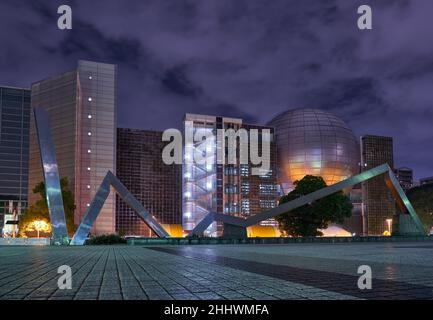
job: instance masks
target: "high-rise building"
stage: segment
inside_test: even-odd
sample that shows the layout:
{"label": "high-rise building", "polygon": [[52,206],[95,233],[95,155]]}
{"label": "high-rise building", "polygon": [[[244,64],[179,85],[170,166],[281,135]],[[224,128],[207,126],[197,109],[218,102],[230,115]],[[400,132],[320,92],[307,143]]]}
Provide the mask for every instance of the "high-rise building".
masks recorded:
{"label": "high-rise building", "polygon": [[[398,221],[394,216],[396,213],[396,204],[386,184],[383,176],[379,176],[362,183],[364,207],[363,205],[363,229],[365,235],[381,235],[388,230],[387,219],[393,219],[394,223]],[[367,135],[361,137],[361,166],[363,171],[365,171],[386,163],[392,168],[394,164],[393,157],[393,139],[390,137]]]}
{"label": "high-rise building", "polygon": [[[157,220],[160,224],[180,225],[182,221],[181,207],[182,203],[181,192],[181,181],[182,168],[180,164],[166,165],[162,159],[162,151],[169,142],[162,141],[162,132],[155,131],[117,128],[117,176],[124,185]],[[152,237],[152,231],[139,217],[121,198],[117,196],[116,203],[116,230],[119,234]]]}
{"label": "high-rise building", "polygon": [[413,170],[407,167],[401,167],[394,170],[395,175],[399,182],[402,188],[405,192],[412,188],[414,186],[413,177]]}
{"label": "high-rise building", "polygon": [[6,235],[9,234],[10,229],[8,225],[4,225],[6,221],[15,219],[27,205],[28,183],[28,161],[30,106],[30,89],[6,87],[0,87],[0,227]]}
{"label": "high-rise building", "polygon": [[[279,194],[277,189],[276,170],[276,148],[273,137],[273,127],[243,124],[242,119],[206,115],[186,114],[184,124],[191,123],[193,132],[201,136],[207,136],[207,139],[192,143],[185,140],[182,190],[183,194],[183,226],[186,231],[190,231],[210,212],[214,212],[241,217],[247,217],[270,209],[278,205]],[[253,166],[250,160],[247,164],[240,161],[239,142],[237,142],[238,150],[236,154],[236,164],[228,164],[226,149],[225,156],[225,164],[218,163],[216,155],[218,144],[215,138],[218,129],[232,129],[236,132],[242,128],[247,132],[257,128],[259,133],[263,129],[269,129],[271,133],[270,150],[270,170],[262,175],[251,175]],[[214,223],[207,231],[205,235],[218,236],[223,232],[223,225]],[[206,158],[201,164],[194,161],[189,161],[198,150],[206,150]],[[276,225],[274,219],[261,223]],[[259,151],[261,148],[261,139],[259,139]]]}
{"label": "high-rise building", "polygon": [[433,184],[433,177],[428,177],[420,179],[419,184],[420,182],[420,186]]}
{"label": "high-rise building", "polygon": [[[60,177],[67,177],[75,197],[75,223],[79,224],[96,193],[99,186],[108,171],[116,172],[116,129],[117,65],[86,61],[79,61],[76,69],[32,84],[32,108],[41,107],[47,110],[50,120]],[[29,189],[43,180],[40,157],[38,147],[33,116],[32,115],[30,127],[29,184]],[[108,197],[92,230],[92,234],[100,234],[113,233],[115,229],[115,196],[112,192]],[[37,196],[29,192],[29,204],[33,203],[37,200]]]}

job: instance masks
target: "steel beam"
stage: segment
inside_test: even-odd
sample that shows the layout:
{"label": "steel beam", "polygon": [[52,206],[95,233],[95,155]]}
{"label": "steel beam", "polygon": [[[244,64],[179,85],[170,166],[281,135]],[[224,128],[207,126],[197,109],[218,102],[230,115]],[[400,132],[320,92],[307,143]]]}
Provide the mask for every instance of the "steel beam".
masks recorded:
{"label": "steel beam", "polygon": [[69,242],[62,196],[59,173],[56,160],[55,149],[52,137],[48,113],[45,109],[39,108],[33,108],[35,124],[38,140],[44,180],[45,185],[46,197],[52,230],[52,243],[56,245],[67,245]]}
{"label": "steel beam", "polygon": [[401,204],[402,208],[408,211],[415,223],[419,232],[426,233],[426,232],[413,207],[401,187],[388,164],[383,164],[337,183],[291,201],[280,205],[267,211],[257,214],[246,219],[235,217],[213,212],[210,213],[202,219],[192,231],[192,235],[202,235],[204,231],[208,228],[210,224],[216,221],[221,221],[225,223],[234,225],[245,228],[287,212],[347,188],[368,180],[383,174],[387,174],[386,182],[396,200]]}
{"label": "steel beam", "polygon": [[147,212],[141,204],[127,189],[111,171],[108,171],[99,188],[75,234],[71,242],[71,245],[83,245],[89,234],[110,192],[110,186],[112,186],[119,195],[155,233],[159,237],[167,237],[171,236],[167,232],[156,220],[151,214]]}

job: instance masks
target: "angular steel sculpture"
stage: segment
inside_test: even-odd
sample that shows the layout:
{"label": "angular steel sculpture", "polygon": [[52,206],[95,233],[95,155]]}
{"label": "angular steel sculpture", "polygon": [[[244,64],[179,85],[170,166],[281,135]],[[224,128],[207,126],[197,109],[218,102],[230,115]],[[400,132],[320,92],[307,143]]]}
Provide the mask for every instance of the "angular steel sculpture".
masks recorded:
{"label": "angular steel sculpture", "polygon": [[167,237],[171,236],[167,232],[155,219],[152,215],[147,212],[141,204],[127,189],[111,171],[108,171],[96,194],[76,232],[71,242],[71,245],[83,245],[102,207],[110,192],[110,186],[112,186],[119,195],[140,217],[155,233],[158,237]]}
{"label": "angular steel sculpture", "polygon": [[216,221],[220,221],[226,224],[244,228],[257,224],[260,222],[297,208],[332,194],[346,188],[368,180],[375,177],[383,174],[387,174],[385,181],[403,212],[409,213],[419,233],[426,234],[426,231],[409,200],[395,177],[393,172],[387,163],[379,166],[332,185],[286,203],[267,211],[250,217],[246,219],[235,217],[213,212],[204,217],[192,231],[192,235],[202,235],[204,231],[208,228],[210,224]]}
{"label": "angular steel sculpture", "polygon": [[32,111],[34,112],[35,125],[39,143],[39,147],[43,171],[45,185],[46,197],[52,228],[52,238],[53,244],[60,245],[67,245],[69,242],[65,217],[60,181],[54,146],[50,129],[48,113],[43,108],[36,108]]}

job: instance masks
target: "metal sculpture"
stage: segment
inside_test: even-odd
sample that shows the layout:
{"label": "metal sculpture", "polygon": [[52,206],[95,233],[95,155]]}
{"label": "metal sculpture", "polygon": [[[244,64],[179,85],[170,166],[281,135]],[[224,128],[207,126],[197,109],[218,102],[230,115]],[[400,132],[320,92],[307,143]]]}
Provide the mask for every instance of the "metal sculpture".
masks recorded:
{"label": "metal sculpture", "polygon": [[52,138],[48,114],[43,108],[34,108],[34,114],[35,124],[39,145],[40,154],[42,165],[45,185],[46,197],[50,219],[52,227],[52,243],[58,245],[67,245],[69,242],[62,196],[60,181],[54,145]]}
{"label": "metal sculpture", "polygon": [[112,186],[119,195],[140,217],[155,233],[159,237],[167,237],[171,236],[167,232],[156,220],[151,214],[147,212],[141,204],[128,190],[112,172],[108,171],[95,196],[87,210],[85,215],[78,228],[71,242],[71,245],[83,245],[86,239],[110,192],[110,186]]}
{"label": "metal sculpture", "polygon": [[406,195],[395,177],[393,172],[387,163],[379,166],[332,185],[286,203],[262,213],[249,217],[245,219],[212,212],[205,216],[192,231],[192,235],[202,235],[204,231],[208,228],[210,224],[216,221],[220,221],[227,225],[235,226],[240,230],[256,224],[307,204],[332,194],[348,187],[350,187],[378,176],[387,173],[385,181],[387,185],[403,212],[407,211],[410,215],[419,233],[425,234],[426,233],[423,225]]}

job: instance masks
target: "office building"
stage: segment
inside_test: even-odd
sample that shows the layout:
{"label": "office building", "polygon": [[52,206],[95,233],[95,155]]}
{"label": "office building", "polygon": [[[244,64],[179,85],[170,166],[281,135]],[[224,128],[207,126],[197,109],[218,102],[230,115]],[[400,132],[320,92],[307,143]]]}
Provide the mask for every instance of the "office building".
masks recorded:
{"label": "office building", "polygon": [[[247,217],[270,209],[278,205],[279,194],[277,189],[276,172],[276,148],[273,138],[273,128],[246,124],[241,119],[206,115],[186,114],[184,125],[191,124],[193,132],[201,136],[208,136],[207,138],[197,142],[185,142],[184,155],[182,195],[183,217],[183,226],[186,231],[191,231],[210,211],[240,217]],[[269,129],[271,134],[270,149],[270,170],[260,175],[252,175],[253,166],[250,161],[240,161],[239,140],[237,142],[236,164],[229,163],[228,158],[227,148],[224,153],[225,160],[224,164],[218,163],[216,155],[218,146],[216,136],[219,129],[232,129],[237,133],[241,128],[245,133],[257,128],[259,133],[263,129]],[[210,236],[218,236],[222,234],[223,226],[215,223],[204,234]],[[193,154],[199,150],[206,150],[206,157],[202,164],[192,160]],[[277,225],[273,219],[262,223],[264,225]],[[259,139],[259,151],[261,148],[261,139]]]}
{"label": "office building", "polygon": [[419,183],[421,187],[422,186],[427,185],[432,185],[433,183],[433,177],[428,177],[420,179]]}
{"label": "office building", "polygon": [[[396,211],[396,204],[386,184],[383,176],[379,176],[367,181],[362,184],[363,200],[364,204],[363,209],[363,226],[364,234],[369,235],[382,235],[388,228],[387,220],[392,218],[394,223],[399,223],[395,217]],[[393,139],[390,137],[367,135],[361,137],[361,158],[362,170],[365,171],[386,163],[392,168],[394,167],[393,152]]]}
{"label": "office building", "polygon": [[[162,159],[162,152],[168,142],[162,142],[162,132],[145,130],[117,128],[117,177],[137,199],[149,213],[153,215],[160,224],[181,225],[182,221],[181,202],[181,184],[182,166],[178,164],[166,165]],[[116,201],[116,232],[123,235],[140,236],[150,237],[154,236],[149,228],[139,217],[118,195]]]}
{"label": "office building", "polygon": [[[60,177],[67,177],[70,184],[70,189],[74,192],[76,209],[74,218],[75,224],[79,224],[108,170],[116,174],[116,131],[117,65],[86,61],[79,61],[76,69],[34,83],[31,90],[32,108],[41,107],[46,109],[49,114]],[[30,130],[29,181],[29,190],[43,179],[41,165],[33,117],[31,117]],[[115,195],[111,192],[92,230],[92,234],[106,234],[115,232]],[[33,203],[39,198],[29,191],[29,204]]]}
{"label": "office building", "polygon": [[17,219],[19,214],[27,207],[28,181],[28,159],[29,137],[30,103],[30,89],[6,87],[0,87],[0,227],[5,236],[12,236],[13,225],[4,224],[8,221]]}
{"label": "office building", "polygon": [[401,186],[404,191],[406,192],[414,186],[413,177],[413,170],[407,167],[402,167],[394,170],[395,175]]}

